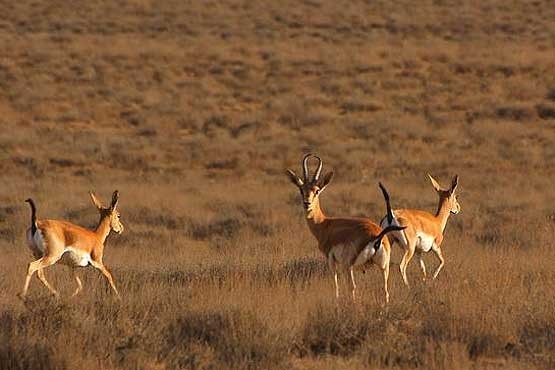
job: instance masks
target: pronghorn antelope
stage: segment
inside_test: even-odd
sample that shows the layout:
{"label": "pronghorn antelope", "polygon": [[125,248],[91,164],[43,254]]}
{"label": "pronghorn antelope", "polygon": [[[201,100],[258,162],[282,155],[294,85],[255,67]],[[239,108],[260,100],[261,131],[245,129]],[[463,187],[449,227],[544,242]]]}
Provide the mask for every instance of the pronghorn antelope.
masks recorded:
{"label": "pronghorn antelope", "polygon": [[[295,172],[289,169],[287,171],[290,181],[299,188],[309,229],[318,241],[319,249],[327,258],[329,266],[334,274],[336,293],[336,297],[339,298],[338,272],[348,281],[353,301],[356,299],[356,286],[354,278],[354,268],[365,270],[365,266],[373,263],[379,266],[383,273],[384,281],[385,301],[389,301],[388,283],[390,252],[390,244],[385,236],[388,232],[402,230],[404,227],[391,226],[382,230],[378,225],[365,218],[347,218],[327,217],[320,207],[319,197],[330,182],[333,176],[333,171],[328,172],[321,178],[320,176],[323,164],[320,158],[312,154],[306,154],[302,160],[303,179],[297,176]],[[312,157],[318,159],[318,166],[313,178],[309,179],[308,160]]]}
{"label": "pronghorn antelope", "polygon": [[455,175],[449,189],[443,189],[439,184],[429,173],[428,176],[439,197],[439,204],[435,215],[424,211],[407,209],[392,210],[391,207],[388,193],[384,186],[380,183],[380,187],[383,193],[385,199],[387,210],[387,215],[381,222],[381,227],[398,226],[406,226],[405,230],[397,232],[391,234],[390,238],[392,243],[398,242],[405,252],[400,264],[400,269],[405,285],[409,286],[406,273],[407,266],[414,254],[416,253],[419,259],[421,270],[423,274],[423,279],[426,279],[426,268],[423,258],[422,253],[432,250],[439,260],[439,265],[436,269],[433,275],[433,280],[437,277],[444,265],[444,258],[442,254],[441,245],[443,239],[443,235],[450,213],[457,214],[461,211],[461,207],[457,201],[457,197],[455,192],[458,184],[458,176]]}
{"label": "pronghorn antelope", "polygon": [[112,229],[120,235],[125,229],[120,221],[120,214],[117,208],[119,193],[117,189],[113,194],[110,207],[106,208],[99,201],[93,193],[89,193],[92,201],[98,210],[100,215],[98,225],[94,231],[89,230],[65,221],[53,220],[36,220],[36,208],[32,199],[27,199],[32,211],[31,218],[31,226],[27,231],[27,238],[28,244],[36,260],[29,264],[28,270],[23,291],[20,296],[25,299],[32,275],[36,272],[40,281],[58,298],[58,293],[47,281],[43,270],[47,267],[59,262],[68,266],[72,271],[78,286],[72,296],[77,295],[82,289],[82,283],[75,270],[76,267],[85,267],[91,265],[103,273],[115,293],[119,297],[112,275],[102,262],[105,240]]}

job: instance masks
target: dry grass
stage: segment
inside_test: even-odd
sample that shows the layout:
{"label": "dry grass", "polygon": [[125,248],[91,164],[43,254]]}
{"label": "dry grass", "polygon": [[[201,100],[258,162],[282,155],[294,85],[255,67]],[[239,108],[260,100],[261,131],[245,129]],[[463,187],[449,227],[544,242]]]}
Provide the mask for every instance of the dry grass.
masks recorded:
{"label": "dry grass", "polygon": [[[555,365],[554,228],[555,102],[555,9],[549,1],[518,2],[382,1],[134,1],[12,2],[3,4],[0,25],[0,283],[0,369],[350,369],[383,368],[470,369],[552,369]],[[295,166],[308,150],[317,151],[337,174],[321,202],[332,215],[365,215],[377,221],[385,212],[376,181],[387,183],[395,205],[435,210],[435,196],[424,175],[428,171],[445,182],[454,172],[460,175],[462,214],[450,218],[445,241],[446,266],[436,282],[420,283],[416,262],[409,267],[413,290],[404,289],[396,266],[392,266],[391,305],[380,307],[381,274],[374,270],[358,278],[363,298],[359,307],[335,306],[331,277],[302,218],[297,191],[287,182],[282,169]],[[105,197],[118,187],[125,233],[109,239],[105,258],[124,297],[121,303],[113,298],[104,280],[94,271],[82,271],[86,291],[77,299],[52,300],[35,279],[27,307],[17,299],[30,257],[23,238],[30,214],[22,200],[33,195],[41,217],[63,218],[92,227],[97,218],[85,192],[92,188]],[[63,266],[47,269],[51,281],[67,298],[75,286]]]}

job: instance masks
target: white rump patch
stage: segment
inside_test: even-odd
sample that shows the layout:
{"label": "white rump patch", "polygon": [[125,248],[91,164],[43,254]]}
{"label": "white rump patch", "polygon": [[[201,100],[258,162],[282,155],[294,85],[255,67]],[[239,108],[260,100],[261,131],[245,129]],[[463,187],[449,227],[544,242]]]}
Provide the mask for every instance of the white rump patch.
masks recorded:
{"label": "white rump patch", "polygon": [[424,252],[429,252],[432,248],[434,244],[435,240],[435,238],[434,237],[429,235],[422,232],[417,232],[416,237],[417,235],[418,242],[417,240],[416,248]]}
{"label": "white rump patch", "polygon": [[[374,242],[369,242],[364,248],[358,255],[354,263],[354,266],[358,266],[363,265],[369,261],[374,255],[375,253],[374,246]],[[380,249],[384,247],[382,246],[381,245]]]}
{"label": "white rump patch", "polygon": [[91,262],[91,257],[89,253],[80,250],[69,246],[66,247],[62,256],[62,263],[72,266],[78,266],[83,267],[88,266]]}
{"label": "white rump patch", "polygon": [[[388,226],[396,226],[401,227],[403,226],[398,220],[395,215],[395,213],[392,209],[393,218],[391,223],[388,222],[387,216],[382,220],[380,227],[381,225],[382,229]],[[399,241],[401,243],[405,246],[409,245],[408,244],[408,241],[403,230],[399,231],[393,231],[388,234],[396,235],[395,236]]]}
{"label": "white rump patch", "polygon": [[45,252],[46,248],[44,239],[42,231],[39,228],[33,236],[32,231],[30,227],[27,232],[27,239],[28,245],[32,252],[35,257],[39,258],[43,256]]}

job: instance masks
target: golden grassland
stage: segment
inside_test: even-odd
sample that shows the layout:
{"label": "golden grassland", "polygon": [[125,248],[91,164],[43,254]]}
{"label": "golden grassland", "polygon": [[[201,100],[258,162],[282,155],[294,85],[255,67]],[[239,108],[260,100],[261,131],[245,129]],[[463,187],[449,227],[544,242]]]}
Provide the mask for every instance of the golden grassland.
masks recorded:
{"label": "golden grassland", "polygon": [[[0,369],[57,369],[425,369],[552,369],[555,365],[554,225],[555,105],[555,9],[549,1],[288,1],[94,1],[2,2],[0,24]],[[323,209],[331,215],[357,215],[379,220],[386,210],[376,182],[383,181],[391,191],[393,206],[435,210],[437,198],[425,175],[428,171],[445,184],[458,172],[462,214],[450,217],[444,242],[445,267],[436,281],[422,282],[416,261],[409,266],[410,290],[404,287],[396,264],[391,267],[391,305],[382,307],[381,275],[377,268],[357,277],[361,304],[335,306],[333,280],[303,219],[298,193],[283,174],[287,166],[298,170],[301,156],[311,150],[323,157],[325,170],[335,169],[335,179],[322,196]],[[107,241],[105,262],[112,270],[124,300],[116,301],[99,272],[83,269],[84,294],[70,300],[75,283],[64,266],[51,267],[45,272],[64,297],[57,303],[34,278],[27,306],[17,299],[31,257],[23,238],[31,216],[23,200],[32,195],[37,203],[39,217],[64,219],[92,227],[98,218],[86,192],[94,189],[106,202],[114,188],[121,191],[120,207],[126,232]],[[399,263],[401,251],[395,246],[392,261]],[[429,269],[437,263],[431,255],[426,257]]]}

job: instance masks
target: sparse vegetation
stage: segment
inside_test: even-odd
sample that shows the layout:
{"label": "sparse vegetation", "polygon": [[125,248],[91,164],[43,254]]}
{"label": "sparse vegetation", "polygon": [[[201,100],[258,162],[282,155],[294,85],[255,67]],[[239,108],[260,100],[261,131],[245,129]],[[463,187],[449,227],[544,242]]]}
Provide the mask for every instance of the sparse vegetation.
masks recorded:
{"label": "sparse vegetation", "polygon": [[[395,1],[201,1],[24,1],[3,3],[0,24],[0,364],[1,370],[130,369],[460,369],[551,369],[555,367],[555,267],[555,194],[552,183],[555,160],[555,9],[550,1],[515,2]],[[391,304],[381,308],[381,276],[376,268],[358,277],[361,306],[335,305],[333,281],[302,216],[298,195],[283,174],[309,151],[317,151],[337,175],[321,201],[329,215],[364,215],[378,221],[385,212],[377,181],[387,182],[394,206],[433,210],[437,199],[425,176],[428,171],[445,182],[458,172],[462,213],[448,222],[444,244],[445,266],[437,281],[422,283],[416,262],[408,267],[412,289],[405,289],[396,265],[391,266]],[[108,194],[118,187],[125,234],[108,238],[105,257],[124,300],[118,303],[100,274],[93,270],[82,270],[84,293],[76,299],[68,298],[76,286],[62,265],[45,270],[64,298],[58,302],[33,278],[26,306],[18,298],[31,256],[23,240],[30,216],[23,199],[34,196],[40,217],[64,219],[86,226],[94,225],[98,217],[88,199],[87,190]],[[392,261],[399,263],[402,252],[395,246]],[[427,266],[436,266],[433,257],[426,256]]]}

